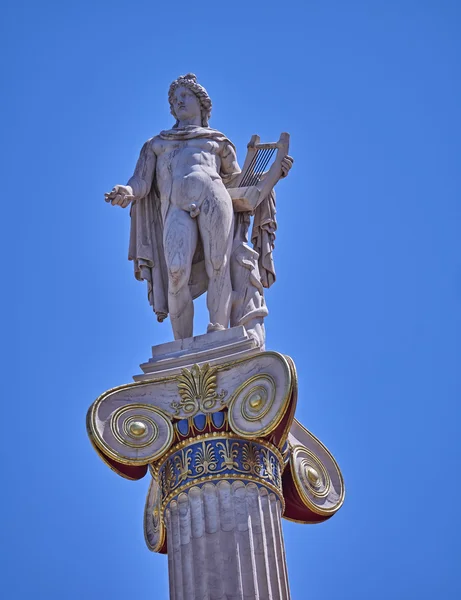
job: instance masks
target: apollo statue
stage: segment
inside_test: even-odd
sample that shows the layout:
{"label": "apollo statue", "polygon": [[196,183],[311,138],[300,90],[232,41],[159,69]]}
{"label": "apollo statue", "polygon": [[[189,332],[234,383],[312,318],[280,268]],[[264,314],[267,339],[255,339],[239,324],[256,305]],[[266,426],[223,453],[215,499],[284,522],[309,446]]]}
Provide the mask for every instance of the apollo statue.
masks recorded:
{"label": "apollo statue", "polygon": [[[149,550],[168,554],[170,599],[214,598],[290,600],[281,517],[301,523],[318,523],[333,517],[344,501],[344,482],[339,467],[327,448],[295,419],[298,389],[294,360],[275,351],[265,352],[265,318],[268,313],[263,291],[276,281],[273,257],[276,227],[275,185],[292,169],[288,133],[281,133],[278,142],[262,143],[258,135],[251,136],[242,169],[237,162],[235,147],[225,135],[209,127],[211,99],[192,73],[177,78],[170,86],[168,97],[175,125],[144,143],[134,173],[126,185],[117,185],[106,196],[107,203],[130,208],[131,223],[129,259],[133,261],[136,278],[147,282],[149,301],[160,322],[169,315],[176,341],[152,347],[152,358],[142,364],[142,374],[135,375],[133,383],[110,388],[93,403],[87,414],[87,432],[99,457],[121,476],[135,481],[149,474],[150,484],[144,511],[144,535]],[[193,339],[193,299],[206,292],[209,315],[208,332]]]}
{"label": "apollo statue", "polygon": [[[294,161],[288,154],[288,134],[282,134],[278,144],[260,144],[258,136],[253,136],[243,170],[238,165],[235,146],[224,134],[209,127],[212,103],[207,91],[198,83],[195,75],[188,74],[177,79],[170,86],[168,96],[171,112],[176,121],[173,127],[148,140],[143,147],[133,175],[126,185],[116,185],[105,197],[106,201],[124,208],[131,206],[131,227],[128,258],[134,262],[135,278],[147,281],[149,302],[161,323],[169,314],[175,340],[193,336],[194,299],[206,291],[209,319],[208,332],[224,329],[230,326],[244,325],[249,334],[262,349],[265,342],[264,317],[268,314],[262,291],[276,280],[272,255],[276,230],[274,186],[279,179],[286,176]],[[253,220],[251,239],[253,247],[248,244],[248,231],[252,216]],[[264,168],[270,161],[269,155],[276,158],[267,173]]]}

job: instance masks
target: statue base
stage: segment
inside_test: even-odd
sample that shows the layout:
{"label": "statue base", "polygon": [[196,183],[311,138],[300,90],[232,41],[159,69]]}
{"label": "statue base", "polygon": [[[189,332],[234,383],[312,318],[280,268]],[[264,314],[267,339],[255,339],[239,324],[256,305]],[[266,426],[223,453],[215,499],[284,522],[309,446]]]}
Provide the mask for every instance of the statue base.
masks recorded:
{"label": "statue base", "polygon": [[261,352],[254,339],[249,337],[244,327],[240,326],[162,344],[152,347],[152,357],[140,366],[144,374],[133,376],[134,381],[144,381],[163,371],[179,370],[184,367],[205,362],[213,365],[241,358]]}

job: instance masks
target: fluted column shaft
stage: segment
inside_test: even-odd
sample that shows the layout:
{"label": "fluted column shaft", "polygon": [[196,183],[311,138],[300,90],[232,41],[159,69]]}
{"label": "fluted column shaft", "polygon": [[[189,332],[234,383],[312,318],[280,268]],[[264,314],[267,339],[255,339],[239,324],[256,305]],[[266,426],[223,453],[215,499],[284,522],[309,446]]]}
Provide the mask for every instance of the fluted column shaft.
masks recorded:
{"label": "fluted column shaft", "polygon": [[279,498],[270,489],[252,482],[230,481],[224,479],[216,483],[208,483],[190,488],[171,501],[165,512],[165,523],[167,531],[170,592],[170,600],[290,600],[285,555],[281,525],[281,506]]}

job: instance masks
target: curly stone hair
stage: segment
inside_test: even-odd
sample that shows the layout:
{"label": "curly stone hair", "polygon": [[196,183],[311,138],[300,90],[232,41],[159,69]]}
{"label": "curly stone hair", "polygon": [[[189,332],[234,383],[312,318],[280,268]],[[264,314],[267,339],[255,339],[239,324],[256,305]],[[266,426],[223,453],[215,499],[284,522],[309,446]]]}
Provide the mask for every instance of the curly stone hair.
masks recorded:
{"label": "curly stone hair", "polygon": [[170,106],[170,112],[175,117],[176,121],[174,128],[178,127],[178,120],[174,112],[173,103],[173,94],[178,87],[183,86],[187,88],[194,93],[199,101],[201,109],[201,123],[203,127],[208,127],[208,123],[211,115],[212,103],[210,98],[205,88],[197,83],[197,79],[196,75],[192,73],[189,73],[185,75],[178,77],[170,86],[168,94],[168,98]]}

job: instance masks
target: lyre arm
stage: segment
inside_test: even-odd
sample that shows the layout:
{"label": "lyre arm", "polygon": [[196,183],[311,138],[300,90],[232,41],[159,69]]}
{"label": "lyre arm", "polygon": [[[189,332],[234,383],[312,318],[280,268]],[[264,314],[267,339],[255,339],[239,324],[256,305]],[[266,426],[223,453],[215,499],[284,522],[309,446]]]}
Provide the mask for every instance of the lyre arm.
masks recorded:
{"label": "lyre arm", "polygon": [[[268,172],[267,172],[256,186],[260,193],[261,200],[267,197],[275,186],[282,176],[282,160],[288,155],[290,135],[285,132],[280,135],[279,141],[275,144],[277,151],[275,160]],[[260,147],[266,146],[265,144],[261,144]]]}
{"label": "lyre arm", "polygon": [[240,186],[241,182],[248,172],[249,172],[250,166],[255,160],[258,151],[257,147],[260,141],[260,137],[256,134],[251,137],[250,141],[247,146],[247,154],[242,168],[240,177],[237,181],[236,187]]}
{"label": "lyre arm", "polygon": [[[248,145],[248,150],[244,165],[236,187],[228,190],[233,201],[234,209],[238,212],[253,212],[263,199],[268,196],[282,176],[282,161],[288,155],[289,147],[289,133],[282,133],[278,142],[261,144],[257,135],[253,135]],[[267,173],[263,172],[276,149],[276,155],[275,160]]]}

